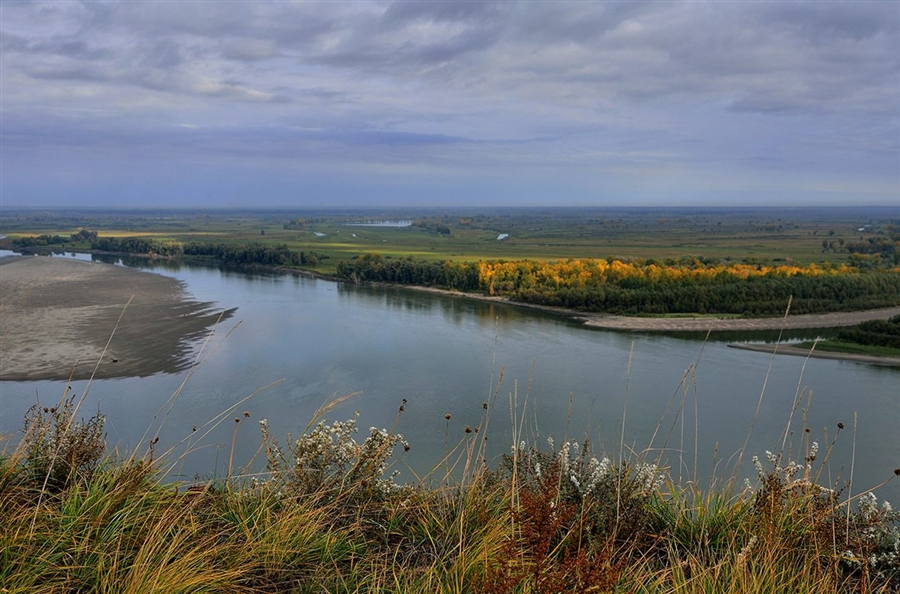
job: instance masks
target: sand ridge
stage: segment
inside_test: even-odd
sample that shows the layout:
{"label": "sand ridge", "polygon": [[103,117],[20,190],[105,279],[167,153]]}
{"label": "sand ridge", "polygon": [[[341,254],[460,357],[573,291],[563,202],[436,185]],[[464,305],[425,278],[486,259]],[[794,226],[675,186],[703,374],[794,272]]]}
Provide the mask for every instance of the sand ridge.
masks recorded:
{"label": "sand ridge", "polygon": [[75,379],[146,376],[161,372],[177,372],[189,367],[197,339],[205,335],[217,321],[227,319],[234,311],[217,311],[212,304],[189,300],[182,282],[176,279],[115,265],[58,258],[25,256],[0,258],[0,380],[18,380]]}

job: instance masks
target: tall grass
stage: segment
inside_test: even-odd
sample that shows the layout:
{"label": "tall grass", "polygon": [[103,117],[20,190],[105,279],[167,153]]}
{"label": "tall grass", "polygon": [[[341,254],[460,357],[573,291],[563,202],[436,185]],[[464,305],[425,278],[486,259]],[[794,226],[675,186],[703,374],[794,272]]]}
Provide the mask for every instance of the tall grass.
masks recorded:
{"label": "tall grass", "polygon": [[[394,430],[371,430],[360,437],[354,419],[336,423],[317,418],[298,436],[279,443],[261,421],[261,448],[267,465],[263,473],[236,472],[204,484],[171,484],[162,478],[173,461],[148,455],[116,458],[102,448],[102,415],[79,419],[71,398],[55,408],[30,410],[22,438],[0,458],[0,591],[5,592],[551,592],[746,592],[750,593],[897,592],[900,587],[898,515],[868,492],[852,498],[817,483],[818,447],[809,442],[801,460],[789,460],[776,453],[754,461],[759,473],[757,484],[739,486],[732,477],[702,490],[694,481],[676,482],[655,462],[636,456],[610,458],[595,452],[589,442],[516,443],[500,465],[490,469],[477,459],[490,416],[487,408],[480,425],[469,429],[432,473],[411,484],[395,485],[390,471],[395,449],[407,446]],[[522,414],[514,409],[514,423],[521,427]]]}

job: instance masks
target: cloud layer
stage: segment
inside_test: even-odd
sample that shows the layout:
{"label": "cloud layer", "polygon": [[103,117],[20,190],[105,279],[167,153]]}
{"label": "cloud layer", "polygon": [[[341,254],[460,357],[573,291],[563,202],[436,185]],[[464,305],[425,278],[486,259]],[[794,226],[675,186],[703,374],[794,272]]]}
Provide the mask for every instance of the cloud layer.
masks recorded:
{"label": "cloud layer", "polygon": [[888,204],[900,202],[900,16],[895,2],[761,3],[451,2],[318,2],[228,3],[112,2],[4,3],[0,8],[1,197],[4,205],[280,205],[303,206],[389,204]]}

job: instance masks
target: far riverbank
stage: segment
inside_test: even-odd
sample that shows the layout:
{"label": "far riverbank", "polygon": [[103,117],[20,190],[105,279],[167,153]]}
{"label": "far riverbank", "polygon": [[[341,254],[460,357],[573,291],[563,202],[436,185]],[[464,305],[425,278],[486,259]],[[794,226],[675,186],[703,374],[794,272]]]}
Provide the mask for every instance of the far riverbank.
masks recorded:
{"label": "far riverbank", "polygon": [[740,343],[727,345],[730,347],[745,350],[760,352],[827,359],[832,359],[859,362],[894,367],[900,367],[900,357],[890,357],[852,353],[846,353],[802,348],[795,346],[783,344]]}
{"label": "far riverbank", "polygon": [[447,290],[429,287],[397,285],[421,291],[468,298],[551,312],[572,317],[593,328],[623,331],[646,332],[695,332],[796,330],[822,328],[834,328],[852,326],[868,320],[887,319],[900,314],[900,306],[870,310],[819,314],[808,314],[773,317],[745,318],[709,316],[685,317],[644,317],[585,312],[563,308],[538,305],[517,302],[506,297],[491,296]]}

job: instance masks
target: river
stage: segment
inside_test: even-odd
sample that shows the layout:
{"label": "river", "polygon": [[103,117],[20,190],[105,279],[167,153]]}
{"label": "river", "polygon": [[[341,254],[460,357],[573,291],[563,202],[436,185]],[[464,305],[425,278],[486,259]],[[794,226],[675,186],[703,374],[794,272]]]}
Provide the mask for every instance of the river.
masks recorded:
{"label": "river", "polygon": [[[476,438],[488,437],[490,463],[512,447],[511,408],[523,429],[523,440],[546,447],[546,438],[588,440],[613,458],[641,452],[654,459],[661,453],[675,480],[729,478],[748,434],[749,444],[738,478],[754,477],[749,457],[782,448],[802,458],[808,439],[820,442],[817,470],[842,422],[844,427],[823,469],[820,484],[849,479],[852,467],[852,492],[857,493],[887,479],[900,464],[900,406],[900,369],[841,361],[770,355],[728,348],[726,341],[590,330],[565,317],[504,305],[388,287],[364,287],[284,274],[246,273],[147,261],[141,266],[183,280],[192,297],[237,310],[235,316],[211,335],[193,372],[144,378],[94,381],[82,409],[87,414],[100,410],[107,416],[108,443],[128,452],[143,435],[159,433],[158,454],[172,447],[173,474],[190,480],[224,476],[234,446],[233,465],[261,468],[259,419],[267,419],[270,433],[280,439],[302,432],[322,403],[356,393],[327,414],[329,420],[345,420],[358,411],[361,437],[371,426],[389,428],[395,423],[412,447],[395,462],[402,480],[427,473],[439,461],[482,420],[484,402],[493,402],[491,425]],[[47,406],[59,400],[66,382],[0,382],[0,432],[9,435],[21,429],[23,413],[38,399]],[[882,498],[900,501],[900,477],[875,491]],[[221,413],[223,421],[204,438],[207,424]],[[71,386],[78,396],[87,388],[85,381]],[[397,413],[404,398],[407,402],[398,422]],[[789,436],[782,437],[790,419]]]}

